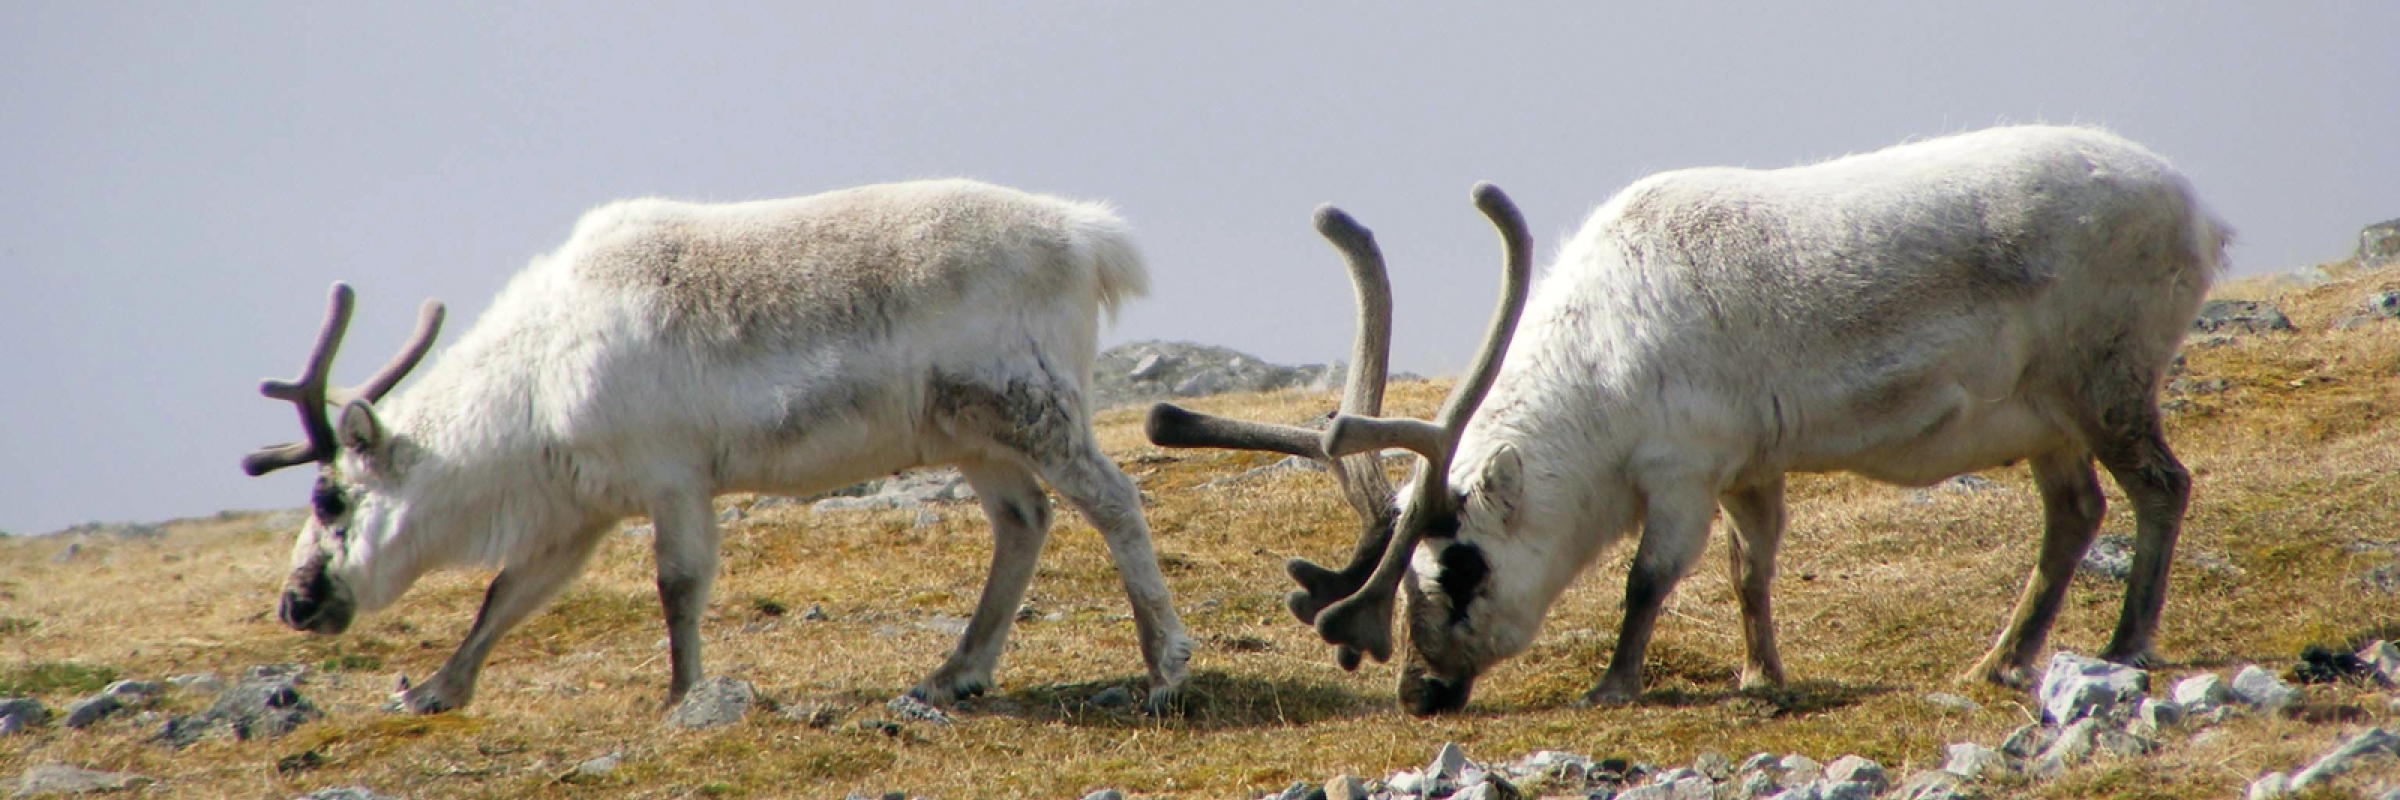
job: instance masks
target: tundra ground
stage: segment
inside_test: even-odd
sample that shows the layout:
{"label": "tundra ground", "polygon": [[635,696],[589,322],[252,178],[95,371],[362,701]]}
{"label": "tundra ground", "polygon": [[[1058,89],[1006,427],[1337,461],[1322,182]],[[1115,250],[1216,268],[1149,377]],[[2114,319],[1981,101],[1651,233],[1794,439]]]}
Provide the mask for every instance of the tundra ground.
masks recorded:
{"label": "tundra ground", "polygon": [[[977,594],[990,554],[987,527],[973,503],[917,512],[812,514],[801,504],[757,511],[725,532],[725,562],[705,625],[707,672],[749,680],[780,706],[830,710],[827,728],[759,710],[732,728],[693,732],[660,727],[667,669],[648,538],[614,537],[579,583],[496,649],[470,710],[413,718],[378,711],[397,674],[428,676],[465,632],[489,572],[440,573],[339,638],[292,633],[273,618],[291,535],[243,514],[178,524],[157,540],[83,539],[75,557],[56,564],[62,537],[0,541],[0,695],[32,693],[56,708],[114,677],[155,678],[280,661],[312,665],[305,694],[329,715],[278,741],[209,741],[179,752],[146,741],[157,725],[126,715],[86,731],[46,728],[0,740],[0,777],[43,762],[137,772],[159,780],[143,796],[281,798],[349,784],[403,797],[827,797],[898,790],[927,798],[1069,797],[1107,786],[1155,797],[1244,797],[1345,773],[1371,778],[1423,762],[1445,740],[1488,760],[1549,748],[1683,765],[1705,750],[1871,756],[1900,774],[1938,765],[1950,741],[1995,742],[2037,713],[2028,694],[1949,682],[1992,641],[2033,560],[2041,514],[2023,467],[1989,471],[1990,491],[1918,491],[1838,476],[1796,476],[1776,598],[1783,655],[1794,683],[1782,693],[1736,691],[1741,645],[1721,548],[1675,593],[1651,650],[1648,693],[1636,707],[1592,710],[1571,705],[1599,676],[1614,638],[1628,546],[1601,560],[1559,603],[1534,649],[1486,676],[1466,714],[1418,721],[1395,711],[1388,665],[1346,674],[1281,605],[1284,558],[1340,559],[1356,526],[1322,474],[1295,470],[1203,486],[1275,459],[1251,454],[1162,451],[1141,441],[1139,407],[1101,415],[1105,447],[1141,485],[1170,586],[1201,649],[1193,660],[1198,703],[1186,718],[1149,719],[1083,702],[1107,686],[1141,687],[1142,667],[1119,584],[1097,534],[1063,506],[1033,590],[1033,614],[1016,628],[993,695],[964,705],[952,725],[859,726],[941,661]],[[2400,597],[2360,578],[2400,557],[2400,320],[2334,331],[2367,293],[2400,288],[2400,271],[2336,271],[2336,281],[2302,289],[2234,285],[2227,295],[2276,298],[2301,330],[2187,347],[2188,375],[2225,380],[2224,391],[2178,397],[2169,437],[2195,475],[2196,494],[2175,563],[2155,690],[2186,673],[2258,663],[2282,671],[2307,644],[2350,645],[2400,633]],[[2361,726],[2400,724],[2387,688],[2314,685],[2297,717],[2236,719],[2204,744],[2176,742],[2151,759],[2090,765],[2050,784],[1987,787],[1999,796],[2232,797],[2259,773],[2297,768]],[[2050,643],[2087,654],[2102,645],[2118,613],[2122,584],[2080,575]],[[1209,412],[1293,423],[1324,414],[1332,395],[1286,392],[1194,401]],[[1390,410],[1428,415],[1446,383],[1396,384]],[[578,762],[617,753],[623,765],[597,780],[566,779]],[[2133,519],[2112,483],[2105,534],[2130,534]],[[1926,701],[1930,691],[1963,691],[1983,708],[1965,713]],[[170,692],[160,711],[198,711],[209,699]],[[2400,777],[2389,763],[2343,787]]]}

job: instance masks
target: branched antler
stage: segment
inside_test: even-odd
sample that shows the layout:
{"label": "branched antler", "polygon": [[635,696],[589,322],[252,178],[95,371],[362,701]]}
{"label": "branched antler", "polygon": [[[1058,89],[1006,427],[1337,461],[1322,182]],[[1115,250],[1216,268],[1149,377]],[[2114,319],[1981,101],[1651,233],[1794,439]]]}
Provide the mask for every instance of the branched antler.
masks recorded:
{"label": "branched antler", "polygon": [[1430,529],[1453,530],[1457,513],[1456,500],[1447,482],[1450,462],[1466,425],[1491,388],[1522,311],[1530,285],[1530,237],[1520,212],[1501,190],[1488,183],[1478,183],[1473,192],[1475,203],[1498,230],[1503,242],[1504,272],[1501,294],[1477,360],[1448,397],[1434,422],[1340,415],[1325,433],[1323,447],[1328,454],[1343,457],[1395,447],[1411,450],[1424,458],[1412,503],[1396,526],[1397,538],[1381,550],[1379,561],[1363,587],[1320,612],[1315,625],[1327,642],[1386,661],[1392,650],[1391,628],[1396,589],[1417,543]]}
{"label": "branched antler", "polygon": [[443,305],[430,299],[422,306],[415,332],[397,355],[365,383],[356,388],[329,387],[328,371],[347,329],[354,301],[352,289],[339,281],[333,285],[327,315],[301,376],[291,381],[265,380],[259,390],[266,397],[291,402],[298,410],[306,440],[265,447],[242,458],[244,472],[255,477],[290,466],[326,460],[339,450],[327,411],[328,404],[346,404],[353,400],[378,401],[423,358],[437,334],[445,313]]}

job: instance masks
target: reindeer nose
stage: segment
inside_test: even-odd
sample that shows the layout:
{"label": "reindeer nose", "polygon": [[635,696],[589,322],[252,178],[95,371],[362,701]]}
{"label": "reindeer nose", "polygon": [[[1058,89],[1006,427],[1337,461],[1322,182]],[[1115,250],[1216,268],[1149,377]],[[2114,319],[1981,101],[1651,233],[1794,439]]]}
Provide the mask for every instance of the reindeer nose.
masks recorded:
{"label": "reindeer nose", "polygon": [[286,625],[297,630],[307,630],[307,623],[318,613],[318,603],[312,599],[303,596],[295,591],[287,590],[281,596],[278,606],[278,618]]}
{"label": "reindeer nose", "polygon": [[1474,680],[1472,676],[1456,680],[1450,680],[1429,676],[1411,676],[1405,679],[1400,694],[1411,715],[1422,717],[1451,712],[1463,709],[1471,696]]}
{"label": "reindeer nose", "polygon": [[296,630],[320,633],[340,633],[349,625],[350,607],[343,597],[339,596],[331,582],[322,571],[318,570],[306,576],[305,580],[296,580],[289,583],[279,599],[278,617],[286,625]]}

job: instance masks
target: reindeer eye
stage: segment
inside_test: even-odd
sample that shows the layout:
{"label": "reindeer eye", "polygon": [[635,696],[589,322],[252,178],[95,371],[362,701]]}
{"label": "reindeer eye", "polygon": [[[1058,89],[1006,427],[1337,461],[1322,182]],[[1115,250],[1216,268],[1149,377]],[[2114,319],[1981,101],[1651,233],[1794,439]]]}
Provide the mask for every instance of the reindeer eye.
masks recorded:
{"label": "reindeer eye", "polygon": [[312,491],[311,503],[318,521],[329,523],[339,519],[348,509],[348,504],[340,489],[332,482],[320,477]]}

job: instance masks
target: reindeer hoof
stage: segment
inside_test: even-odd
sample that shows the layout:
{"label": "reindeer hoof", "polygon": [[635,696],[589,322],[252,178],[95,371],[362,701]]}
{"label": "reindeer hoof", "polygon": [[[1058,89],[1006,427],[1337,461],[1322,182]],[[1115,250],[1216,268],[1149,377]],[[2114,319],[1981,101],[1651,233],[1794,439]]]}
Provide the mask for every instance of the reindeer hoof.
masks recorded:
{"label": "reindeer hoof", "polygon": [[412,689],[395,692],[382,709],[387,712],[426,715],[449,712],[464,707],[467,703],[463,698],[455,700],[445,697],[439,692],[432,690],[439,684],[433,680]]}
{"label": "reindeer hoof", "polygon": [[2119,653],[2113,650],[2104,652],[2100,655],[2101,660],[2139,669],[2150,670],[2168,666],[2167,662],[2153,651],[2145,648],[2128,653]]}
{"label": "reindeer hoof", "polygon": [[1634,704],[1638,698],[1638,692],[1602,686],[1593,689],[1581,696],[1575,705],[1580,708],[1607,708],[1627,706]]}
{"label": "reindeer hoof", "polygon": [[1181,687],[1152,689],[1141,705],[1142,713],[1147,716],[1161,718],[1183,716],[1191,712],[1196,702],[1196,697],[1187,694]]}

